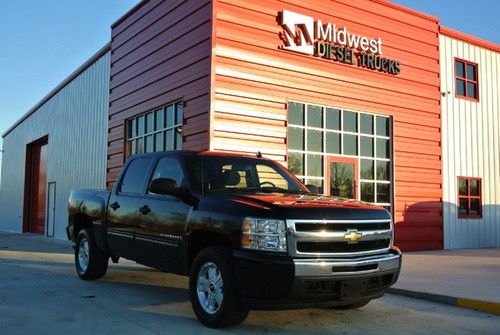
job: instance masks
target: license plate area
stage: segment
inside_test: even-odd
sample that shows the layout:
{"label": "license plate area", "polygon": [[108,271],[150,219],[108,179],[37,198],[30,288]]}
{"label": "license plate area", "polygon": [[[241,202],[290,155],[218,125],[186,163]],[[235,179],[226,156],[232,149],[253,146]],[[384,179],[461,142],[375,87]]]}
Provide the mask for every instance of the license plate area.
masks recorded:
{"label": "license plate area", "polygon": [[349,281],[342,281],[340,287],[340,296],[341,300],[353,300],[361,298],[365,296],[368,280],[351,280]]}
{"label": "license plate area", "polygon": [[332,267],[332,272],[336,273],[349,272],[367,271],[372,270],[376,270],[378,269],[378,265],[379,264],[376,263],[372,264],[365,265],[345,266],[336,266]]}

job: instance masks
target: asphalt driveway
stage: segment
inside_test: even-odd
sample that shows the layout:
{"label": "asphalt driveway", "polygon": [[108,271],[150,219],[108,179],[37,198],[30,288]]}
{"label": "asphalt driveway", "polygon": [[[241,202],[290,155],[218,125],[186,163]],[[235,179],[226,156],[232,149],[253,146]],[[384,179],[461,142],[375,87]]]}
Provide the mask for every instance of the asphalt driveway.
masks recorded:
{"label": "asphalt driveway", "polygon": [[127,261],[111,265],[106,276],[101,280],[93,282],[80,281],[75,273],[71,246],[66,242],[25,234],[0,233],[0,334],[156,334],[255,333],[272,333],[303,334],[307,333],[372,334],[497,334],[500,329],[500,317],[399,296],[387,295],[359,310],[339,311],[324,309],[307,309],[287,311],[261,311],[251,312],[247,320],[240,326],[220,331],[208,329],[197,322],[189,302],[186,278],[158,272]]}

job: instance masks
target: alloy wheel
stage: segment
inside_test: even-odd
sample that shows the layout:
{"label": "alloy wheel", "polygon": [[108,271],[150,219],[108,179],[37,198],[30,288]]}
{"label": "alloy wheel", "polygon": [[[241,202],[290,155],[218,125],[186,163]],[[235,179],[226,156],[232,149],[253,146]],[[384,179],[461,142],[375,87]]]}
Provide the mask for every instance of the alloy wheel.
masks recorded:
{"label": "alloy wheel", "polygon": [[84,273],[85,273],[88,267],[89,259],[89,243],[87,239],[88,238],[82,238],[80,241],[78,251],[78,256],[79,266],[83,274]]}
{"label": "alloy wheel", "polygon": [[205,312],[212,315],[218,312],[222,306],[224,296],[223,295],[223,281],[221,272],[217,265],[211,262],[203,264],[198,273],[197,282],[197,295],[201,306]]}

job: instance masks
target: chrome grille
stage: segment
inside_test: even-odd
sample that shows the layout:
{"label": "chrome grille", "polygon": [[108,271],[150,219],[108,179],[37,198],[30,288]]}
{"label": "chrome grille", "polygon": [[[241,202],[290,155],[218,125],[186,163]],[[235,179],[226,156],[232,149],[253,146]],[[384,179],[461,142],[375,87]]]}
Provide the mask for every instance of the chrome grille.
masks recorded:
{"label": "chrome grille", "polygon": [[387,251],[390,247],[392,236],[392,225],[391,220],[287,220],[287,227],[288,231],[287,236],[289,253],[294,257],[315,257],[319,256],[334,257],[350,257],[371,255]]}
{"label": "chrome grille", "polygon": [[355,222],[329,223],[331,222],[323,223],[316,223],[312,222],[308,223],[296,221],[295,228],[297,232],[339,231],[344,231],[347,229],[357,229],[358,231],[365,230],[363,231],[382,230],[390,230],[390,221],[378,222],[369,222],[363,223]]}

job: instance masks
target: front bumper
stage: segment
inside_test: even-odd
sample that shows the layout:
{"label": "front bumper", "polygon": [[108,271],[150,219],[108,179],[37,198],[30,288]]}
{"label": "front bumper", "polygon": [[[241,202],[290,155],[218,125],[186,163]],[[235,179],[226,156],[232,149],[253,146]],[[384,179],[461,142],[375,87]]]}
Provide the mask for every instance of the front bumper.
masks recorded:
{"label": "front bumper", "polygon": [[235,276],[240,294],[251,308],[258,309],[270,309],[307,307],[327,305],[344,305],[380,297],[386,289],[395,283],[399,275],[402,257],[400,250],[395,248],[385,254],[365,257],[346,259],[293,259],[288,257],[243,251],[235,251],[233,255]]}
{"label": "front bumper", "polygon": [[364,276],[370,274],[384,273],[388,271],[395,271],[399,269],[401,260],[401,254],[400,253],[391,253],[377,256],[373,256],[354,259],[319,259],[294,259],[295,275],[297,277],[326,277],[330,278],[334,277],[339,278],[346,276],[350,277],[354,275],[359,275]]}

